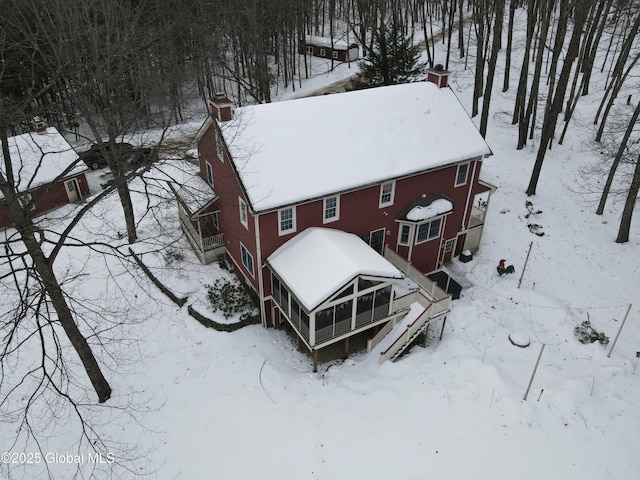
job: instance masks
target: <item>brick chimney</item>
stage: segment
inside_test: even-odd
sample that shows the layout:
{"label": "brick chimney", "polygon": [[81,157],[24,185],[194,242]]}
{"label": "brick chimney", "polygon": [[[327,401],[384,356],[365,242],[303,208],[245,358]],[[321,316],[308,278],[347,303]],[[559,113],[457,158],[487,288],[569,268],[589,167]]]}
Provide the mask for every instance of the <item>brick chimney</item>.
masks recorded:
{"label": "brick chimney", "polygon": [[40,134],[44,134],[46,131],[46,124],[40,117],[36,116],[32,118],[32,128],[33,132]]}
{"label": "brick chimney", "polygon": [[436,84],[440,88],[446,87],[448,84],[448,77],[450,72],[444,69],[443,64],[436,64],[434,67],[427,70],[427,81]]}
{"label": "brick chimney", "polygon": [[211,114],[216,118],[218,122],[224,122],[228,121],[232,119],[232,109],[233,103],[228,99],[224,93],[220,92],[214,94],[214,96],[207,99],[211,109]]}

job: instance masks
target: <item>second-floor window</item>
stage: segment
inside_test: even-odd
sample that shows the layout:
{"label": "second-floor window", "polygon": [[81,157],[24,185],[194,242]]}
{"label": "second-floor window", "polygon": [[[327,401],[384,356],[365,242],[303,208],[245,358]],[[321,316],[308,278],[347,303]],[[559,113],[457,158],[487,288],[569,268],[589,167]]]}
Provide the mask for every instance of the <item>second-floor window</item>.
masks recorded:
{"label": "second-floor window", "polygon": [[383,207],[392,205],[394,201],[395,186],[395,182],[391,182],[383,183],[380,188],[380,194],[379,207]]}
{"label": "second-floor window", "polygon": [[248,220],[247,205],[244,201],[243,199],[239,198],[239,214],[241,223],[246,227],[244,228],[248,228]]}
{"label": "second-floor window", "polygon": [[469,165],[468,163],[464,164],[459,165],[457,170],[455,186],[460,186],[466,184],[468,175]]}
{"label": "second-floor window", "polygon": [[295,207],[288,207],[290,208],[285,208],[278,211],[278,218],[279,234],[281,235],[289,233],[294,232],[296,228]]}
{"label": "second-floor window", "polygon": [[207,178],[207,182],[213,187],[214,186],[214,182],[213,173],[211,165],[207,162],[205,162]]}
{"label": "second-floor window", "polygon": [[324,212],[323,223],[328,223],[339,219],[339,196],[335,196],[324,199]]}

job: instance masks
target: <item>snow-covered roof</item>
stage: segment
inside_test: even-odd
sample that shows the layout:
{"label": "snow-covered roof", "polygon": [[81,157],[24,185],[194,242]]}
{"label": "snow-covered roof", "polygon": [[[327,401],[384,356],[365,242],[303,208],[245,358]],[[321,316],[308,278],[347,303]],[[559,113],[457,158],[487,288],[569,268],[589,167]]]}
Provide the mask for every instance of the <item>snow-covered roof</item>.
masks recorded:
{"label": "snow-covered roof", "polygon": [[407,213],[405,217],[407,220],[416,221],[420,221],[435,217],[453,211],[453,203],[449,200],[442,198],[438,198],[426,204],[422,205],[419,204],[411,208]]}
{"label": "snow-covered roof", "polygon": [[[48,127],[45,132],[39,133],[32,132],[8,138],[9,149],[17,192],[24,192],[39,186],[49,183],[60,176],[68,167],[78,160],[78,155],[62,135],[54,127]],[[79,162],[64,177],[69,177],[88,169],[83,163]],[[6,175],[3,155],[0,151],[0,172]],[[0,199],[4,197],[0,192]]]}
{"label": "snow-covered roof", "polygon": [[177,194],[189,211],[190,214],[193,215],[213,201],[216,197],[216,195],[209,184],[202,179],[199,175],[194,175],[181,184]]}
{"label": "snow-covered roof", "polygon": [[440,88],[429,82],[421,82],[237,108],[232,120],[222,124],[223,135],[233,157],[233,161],[255,211],[259,212],[368,185],[485,155],[492,152],[450,88]]}
{"label": "snow-covered roof", "polygon": [[347,283],[359,275],[402,279],[403,275],[399,270],[356,235],[334,229],[318,227],[310,227],[281,246],[266,259],[271,268],[287,286],[307,311],[311,311]]}
{"label": "snow-covered roof", "polygon": [[305,40],[307,44],[315,45],[316,46],[330,48],[343,50],[347,50],[351,44],[345,41],[318,36],[307,36]]}

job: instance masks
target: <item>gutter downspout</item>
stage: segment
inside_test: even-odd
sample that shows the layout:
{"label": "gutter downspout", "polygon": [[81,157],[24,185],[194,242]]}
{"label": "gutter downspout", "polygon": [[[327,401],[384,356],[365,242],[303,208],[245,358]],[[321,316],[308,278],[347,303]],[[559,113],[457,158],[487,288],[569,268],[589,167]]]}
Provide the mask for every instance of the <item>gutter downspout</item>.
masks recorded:
{"label": "gutter downspout", "polygon": [[261,319],[263,327],[267,328],[266,321],[266,317],[264,293],[263,278],[263,266],[261,256],[261,250],[259,226],[259,215],[254,215],[254,225],[256,248],[256,261],[257,268],[259,292],[260,310]]}

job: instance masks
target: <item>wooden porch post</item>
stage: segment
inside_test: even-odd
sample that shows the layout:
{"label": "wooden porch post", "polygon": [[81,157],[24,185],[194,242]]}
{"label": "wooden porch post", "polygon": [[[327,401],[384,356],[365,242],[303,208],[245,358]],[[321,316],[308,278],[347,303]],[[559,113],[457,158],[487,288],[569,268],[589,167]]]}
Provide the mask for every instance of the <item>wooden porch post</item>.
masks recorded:
{"label": "wooden porch post", "polygon": [[317,371],[318,359],[318,350],[314,350],[313,353],[313,373],[316,373]]}

